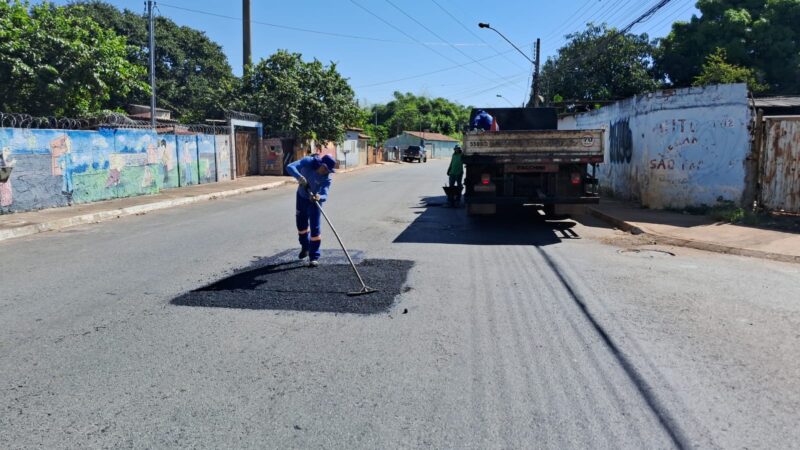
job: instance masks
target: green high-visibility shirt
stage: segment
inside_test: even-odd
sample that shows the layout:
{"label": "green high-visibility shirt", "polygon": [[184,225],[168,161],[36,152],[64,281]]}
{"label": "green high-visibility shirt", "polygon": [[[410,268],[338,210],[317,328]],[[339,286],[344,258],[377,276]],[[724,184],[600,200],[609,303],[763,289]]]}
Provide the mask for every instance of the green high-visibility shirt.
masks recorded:
{"label": "green high-visibility shirt", "polygon": [[453,153],[448,171],[449,176],[459,176],[463,175],[463,170],[462,153]]}

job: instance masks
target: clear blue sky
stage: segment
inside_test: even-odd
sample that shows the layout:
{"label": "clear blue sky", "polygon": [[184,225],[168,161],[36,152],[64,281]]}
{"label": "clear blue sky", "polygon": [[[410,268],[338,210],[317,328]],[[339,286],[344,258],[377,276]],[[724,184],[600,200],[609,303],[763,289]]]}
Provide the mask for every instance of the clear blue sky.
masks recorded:
{"label": "clear blue sky", "polygon": [[[443,97],[466,105],[508,106],[509,102],[520,104],[526,98],[530,81],[530,63],[492,31],[478,28],[477,22],[489,22],[527,53],[532,53],[532,42],[538,37],[542,39],[543,58],[550,56],[564,43],[564,34],[581,29],[588,20],[623,27],[655,4],[658,0],[507,0],[495,2],[464,0],[316,0],[273,1],[252,0],[252,36],[254,61],[267,57],[278,49],[286,49],[323,62],[335,61],[341,73],[348,78],[362,104],[388,101],[394,90]],[[241,22],[242,4],[240,0],[167,0],[157,2],[159,14],[169,17],[179,24],[205,31],[210,38],[222,45],[236,74],[242,74],[242,35]],[[675,20],[687,20],[698,11],[694,7],[695,0],[673,0],[647,21],[632,28],[635,33],[647,33],[652,38],[665,36]],[[143,0],[106,0],[119,7],[144,12]],[[280,28],[271,25],[299,28],[304,30]],[[69,0],[57,0],[62,4]]]}

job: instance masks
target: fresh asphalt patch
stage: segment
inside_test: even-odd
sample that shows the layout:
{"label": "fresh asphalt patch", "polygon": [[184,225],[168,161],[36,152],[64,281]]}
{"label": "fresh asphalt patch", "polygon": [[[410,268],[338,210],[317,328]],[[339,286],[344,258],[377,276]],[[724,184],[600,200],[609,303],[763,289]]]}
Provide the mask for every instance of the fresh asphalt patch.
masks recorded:
{"label": "fresh asphalt patch", "polygon": [[363,252],[355,251],[351,253],[361,275],[368,286],[379,290],[373,294],[350,297],[346,293],[361,290],[361,285],[341,250],[325,251],[317,268],[309,268],[306,261],[296,260],[297,251],[292,250],[283,252],[268,258],[263,258],[225,278],[177,297],[171,301],[172,305],[266,310],[273,310],[360,314],[375,314],[388,311],[402,292],[413,263],[407,260],[363,259]]}

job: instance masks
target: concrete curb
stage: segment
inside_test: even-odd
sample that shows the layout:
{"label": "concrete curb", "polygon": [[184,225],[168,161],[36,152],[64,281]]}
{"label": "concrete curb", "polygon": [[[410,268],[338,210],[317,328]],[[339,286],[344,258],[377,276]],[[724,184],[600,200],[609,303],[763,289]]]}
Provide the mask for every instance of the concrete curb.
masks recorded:
{"label": "concrete curb", "polygon": [[623,231],[628,232],[635,235],[643,234],[645,232],[643,230],[629,223],[602,212],[594,208],[588,208],[590,214],[595,217],[616,227]]}
{"label": "concrete curb", "polygon": [[133,215],[210,200],[234,196],[256,191],[273,189],[293,182],[288,180],[267,183],[254,186],[187,197],[164,200],[130,207],[112,209],[44,222],[0,231],[0,241],[51,231],[55,231],[78,225],[96,223]]}
{"label": "concrete curb", "polygon": [[697,241],[689,239],[679,238],[664,235],[645,230],[630,223],[614,217],[600,211],[594,208],[589,208],[590,214],[595,217],[608,223],[622,230],[635,235],[643,234],[653,239],[656,244],[691,248],[704,251],[741,256],[758,258],[791,263],[800,263],[800,256],[789,255],[735,247],[703,241]]}
{"label": "concrete curb", "polygon": [[[0,242],[7,240],[50,231],[56,231],[78,225],[98,223],[126,216],[134,215],[221,198],[245,194],[251,192],[276,188],[288,184],[294,184],[295,180],[283,180],[248,187],[186,197],[165,200],[123,208],[116,208],[64,218],[2,230],[0,230]],[[358,166],[353,168],[338,170],[337,173],[347,173],[384,165],[386,163],[379,163],[370,165]]]}

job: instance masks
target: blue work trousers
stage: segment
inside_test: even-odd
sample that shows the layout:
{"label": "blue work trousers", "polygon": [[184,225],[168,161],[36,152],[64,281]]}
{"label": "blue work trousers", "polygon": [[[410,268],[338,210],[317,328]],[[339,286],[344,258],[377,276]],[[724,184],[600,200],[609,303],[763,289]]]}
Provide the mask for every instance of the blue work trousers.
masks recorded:
{"label": "blue work trousers", "polygon": [[314,261],[320,259],[321,231],[321,214],[319,209],[312,200],[301,197],[299,192],[296,197],[296,222],[300,244],[302,249],[309,252],[310,261]]}

